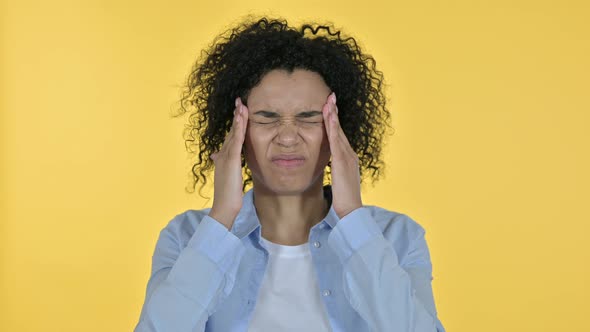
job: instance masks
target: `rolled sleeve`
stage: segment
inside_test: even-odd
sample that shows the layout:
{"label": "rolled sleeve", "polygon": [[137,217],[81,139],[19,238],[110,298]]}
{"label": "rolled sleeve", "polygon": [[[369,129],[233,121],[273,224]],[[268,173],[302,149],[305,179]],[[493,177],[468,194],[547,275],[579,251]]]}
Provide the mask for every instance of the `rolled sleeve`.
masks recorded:
{"label": "rolled sleeve", "polygon": [[338,221],[336,225],[329,235],[328,241],[329,245],[333,248],[342,263],[346,262],[353,254],[381,233],[381,230],[367,208],[361,207],[351,212]]}
{"label": "rolled sleeve", "polygon": [[207,215],[202,216],[185,248],[180,245],[179,228],[189,220],[186,213],[174,219],[161,233],[153,258],[153,272],[148,284],[146,300],[136,331],[185,331],[202,330],[207,319],[216,309],[219,304],[230,294],[235,282],[238,266],[246,249],[240,239],[230,232],[220,223]]}

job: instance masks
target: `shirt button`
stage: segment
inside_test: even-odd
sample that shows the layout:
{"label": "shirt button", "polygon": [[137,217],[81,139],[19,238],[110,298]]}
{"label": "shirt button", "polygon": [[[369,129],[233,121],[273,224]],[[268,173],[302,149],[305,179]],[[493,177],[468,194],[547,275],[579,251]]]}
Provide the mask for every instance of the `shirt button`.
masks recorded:
{"label": "shirt button", "polygon": [[317,241],[316,241],[313,243],[314,247],[319,248],[321,245],[321,243]]}
{"label": "shirt button", "polygon": [[322,294],[323,296],[327,296],[331,295],[331,291],[329,290],[324,290]]}

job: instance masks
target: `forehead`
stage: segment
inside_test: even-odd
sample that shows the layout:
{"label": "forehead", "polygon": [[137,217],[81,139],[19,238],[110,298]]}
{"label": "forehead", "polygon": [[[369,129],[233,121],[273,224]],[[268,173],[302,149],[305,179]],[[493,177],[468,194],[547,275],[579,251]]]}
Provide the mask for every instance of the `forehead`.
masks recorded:
{"label": "forehead", "polygon": [[254,111],[263,109],[278,112],[285,112],[302,110],[317,109],[320,111],[331,91],[322,78],[318,73],[301,69],[296,69],[291,73],[285,70],[272,70],[263,77],[258,85],[251,89],[247,102],[249,110]]}

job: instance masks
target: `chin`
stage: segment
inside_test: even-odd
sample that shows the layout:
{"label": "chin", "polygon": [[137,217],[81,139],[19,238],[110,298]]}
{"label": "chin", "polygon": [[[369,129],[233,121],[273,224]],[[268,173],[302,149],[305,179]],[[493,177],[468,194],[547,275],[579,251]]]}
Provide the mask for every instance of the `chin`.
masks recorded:
{"label": "chin", "polygon": [[277,195],[300,195],[315,187],[314,186],[319,180],[321,186],[323,179],[323,173],[315,176],[281,176],[278,174],[274,174],[266,181],[258,179],[253,179],[255,186],[264,188],[265,190],[276,194]]}

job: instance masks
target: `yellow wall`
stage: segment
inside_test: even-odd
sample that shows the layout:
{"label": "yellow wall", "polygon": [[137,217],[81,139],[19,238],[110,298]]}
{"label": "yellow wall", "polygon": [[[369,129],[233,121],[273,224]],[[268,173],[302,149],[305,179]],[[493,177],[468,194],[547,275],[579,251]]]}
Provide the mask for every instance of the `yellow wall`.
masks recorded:
{"label": "yellow wall", "polygon": [[364,201],[409,214],[426,228],[434,267],[434,289],[439,314],[448,331],[586,331],[590,274],[589,222],[590,170],[589,144],[590,10],[586,1],[369,1],[268,1],[125,1],[10,1],[1,3],[1,94],[0,331],[130,331],[138,319],[157,234],[175,214],[190,208],[202,208],[207,203],[197,195],[184,194],[190,164],[181,135],[184,120],[168,118],[179,96],[179,88],[199,50],[229,24],[246,13],[272,13],[297,21],[302,18],[329,19],[353,34],[375,58],[386,76],[396,134],[388,139],[386,178],[364,191]]}

